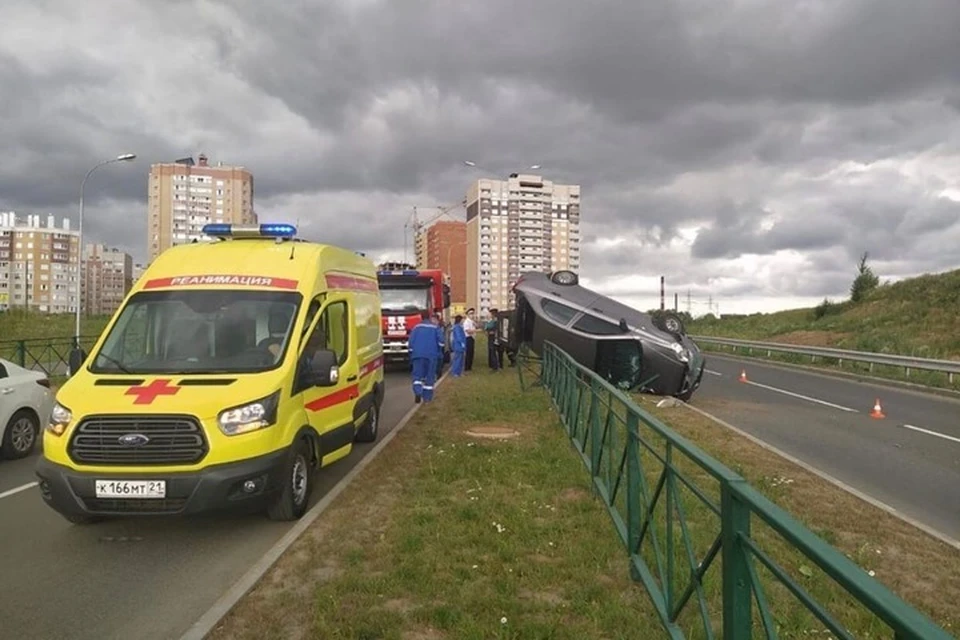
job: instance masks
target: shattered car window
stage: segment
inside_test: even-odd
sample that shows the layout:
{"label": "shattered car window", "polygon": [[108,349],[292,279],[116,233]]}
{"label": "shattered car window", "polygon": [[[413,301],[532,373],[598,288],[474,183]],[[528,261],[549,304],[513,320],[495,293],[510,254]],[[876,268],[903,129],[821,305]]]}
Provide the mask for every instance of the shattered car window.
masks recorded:
{"label": "shattered car window", "polygon": [[633,340],[606,340],[598,343],[597,361],[595,370],[599,375],[619,389],[626,391],[633,389],[640,384],[641,380],[642,361],[640,348],[637,342]]}

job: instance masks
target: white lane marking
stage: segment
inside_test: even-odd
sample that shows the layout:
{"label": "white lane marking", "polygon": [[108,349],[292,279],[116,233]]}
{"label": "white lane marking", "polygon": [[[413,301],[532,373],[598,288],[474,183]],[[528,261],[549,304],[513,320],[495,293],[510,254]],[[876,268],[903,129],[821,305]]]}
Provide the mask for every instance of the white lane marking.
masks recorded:
{"label": "white lane marking", "polygon": [[0,493],[0,499],[8,497],[29,489],[38,485],[38,481],[35,481]]}
{"label": "white lane marking", "polygon": [[923,433],[955,442],[960,443],[960,438],[959,438],[923,428],[907,424],[902,424],[901,426],[908,429]]}
{"label": "white lane marking", "polygon": [[717,376],[722,377],[723,375],[722,373],[707,369],[703,369],[708,373]]}
{"label": "white lane marking", "polygon": [[835,404],[822,400],[799,394],[786,390],[747,380],[745,383],[801,399],[838,409],[844,411],[855,413],[859,413],[859,411],[855,409]]}

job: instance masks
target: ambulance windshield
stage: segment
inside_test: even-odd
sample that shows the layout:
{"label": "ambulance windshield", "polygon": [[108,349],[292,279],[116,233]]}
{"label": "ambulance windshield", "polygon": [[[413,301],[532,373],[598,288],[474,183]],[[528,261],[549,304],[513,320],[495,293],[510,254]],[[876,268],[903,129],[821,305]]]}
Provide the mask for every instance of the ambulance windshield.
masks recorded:
{"label": "ambulance windshield", "polygon": [[387,287],[380,289],[381,301],[381,308],[383,313],[402,314],[411,314],[431,309],[430,292],[429,287],[415,287],[401,288]]}
{"label": "ambulance windshield", "polygon": [[129,300],[105,340],[102,348],[92,360],[91,371],[98,373],[120,373],[143,374],[155,373],[188,374],[219,373],[252,373],[276,368],[285,354],[301,298],[300,293],[225,289],[211,290],[180,290],[140,292]]}

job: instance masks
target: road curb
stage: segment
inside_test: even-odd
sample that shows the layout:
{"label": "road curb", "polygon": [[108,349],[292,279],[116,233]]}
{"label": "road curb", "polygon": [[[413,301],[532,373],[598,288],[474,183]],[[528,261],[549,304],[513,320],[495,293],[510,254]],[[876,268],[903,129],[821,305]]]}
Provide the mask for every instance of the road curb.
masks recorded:
{"label": "road curb", "polygon": [[717,423],[763,448],[785,459],[841,489],[881,510],[922,531],[936,539],[960,551],[960,541],[953,538],[899,511],[893,507],[856,489],[840,480],[781,450],[751,434],[699,408],[683,402],[683,406]]}
{"label": "road curb", "polygon": [[[415,404],[401,419],[393,429],[336,484],[324,496],[319,502],[298,521],[205,613],[181,636],[180,640],[204,640],[272,567],[289,548],[335,500],[340,494],[383,450],[392,440],[411,420],[423,404]],[[439,387],[447,377],[449,371],[436,380],[435,387]]]}

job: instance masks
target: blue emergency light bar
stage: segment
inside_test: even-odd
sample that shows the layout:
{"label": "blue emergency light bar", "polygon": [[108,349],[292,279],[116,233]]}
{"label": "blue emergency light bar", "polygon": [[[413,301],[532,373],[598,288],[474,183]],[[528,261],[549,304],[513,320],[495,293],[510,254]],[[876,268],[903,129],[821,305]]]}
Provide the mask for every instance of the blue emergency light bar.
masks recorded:
{"label": "blue emergency light bar", "polygon": [[230,223],[211,223],[203,226],[202,233],[207,236],[221,238],[294,238],[298,231],[294,225],[282,223],[269,223],[257,225],[234,225]]}

